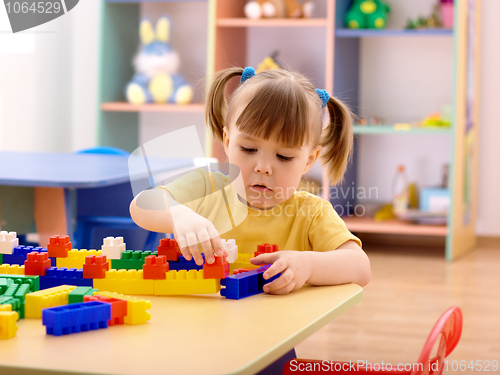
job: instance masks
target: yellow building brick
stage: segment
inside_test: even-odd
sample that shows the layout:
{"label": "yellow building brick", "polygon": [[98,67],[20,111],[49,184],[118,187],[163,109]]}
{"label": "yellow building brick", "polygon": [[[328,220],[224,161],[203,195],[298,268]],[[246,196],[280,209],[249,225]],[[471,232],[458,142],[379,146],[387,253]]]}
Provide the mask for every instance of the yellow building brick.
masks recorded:
{"label": "yellow building brick", "polygon": [[4,304],[0,305],[0,311],[12,311],[12,305],[10,304]]}
{"label": "yellow building brick", "polygon": [[166,272],[166,280],[154,280],[155,295],[174,295],[197,294],[213,294],[220,291],[220,279],[204,279],[203,270],[181,270],[177,271],[173,270]]}
{"label": "yellow building brick", "polygon": [[68,258],[56,258],[56,264],[58,268],[62,267],[71,268],[76,268],[78,269],[83,268],[83,264],[85,263],[85,256],[96,255],[94,256],[102,255],[102,251],[93,249],[91,250],[82,249],[82,250],[73,249],[68,252]]}
{"label": "yellow building brick", "polygon": [[150,320],[151,316],[147,311],[151,308],[151,302],[146,300],[139,299],[134,297],[113,292],[105,291],[98,291],[93,294],[127,301],[127,314],[124,319],[124,323],[133,325],[142,324]]}
{"label": "yellow building brick", "polygon": [[230,269],[230,274],[232,274],[235,269],[244,268],[252,269],[256,269],[260,267],[261,266],[257,266],[250,263],[249,260],[255,256],[252,254],[242,253],[238,253],[238,259],[233,263],[229,263]]}
{"label": "yellow building brick", "polygon": [[15,336],[18,328],[17,323],[19,316],[17,312],[9,311],[0,311],[0,339],[7,339],[11,338]]}
{"label": "yellow building brick", "polygon": [[143,279],[143,270],[119,270],[111,269],[105,273],[105,279],[94,279],[93,286],[96,289],[101,290],[112,291],[118,293],[136,295],[154,295],[154,280],[147,279]]}
{"label": "yellow building brick", "polygon": [[25,266],[23,265],[21,266],[17,264],[11,265],[7,264],[3,264],[1,265],[0,266],[0,274],[8,274],[25,275]]}
{"label": "yellow building brick", "polygon": [[50,288],[26,294],[25,307],[25,318],[41,318],[41,310],[44,308],[53,307],[68,304],[68,294],[77,287],[69,284],[56,287]]}

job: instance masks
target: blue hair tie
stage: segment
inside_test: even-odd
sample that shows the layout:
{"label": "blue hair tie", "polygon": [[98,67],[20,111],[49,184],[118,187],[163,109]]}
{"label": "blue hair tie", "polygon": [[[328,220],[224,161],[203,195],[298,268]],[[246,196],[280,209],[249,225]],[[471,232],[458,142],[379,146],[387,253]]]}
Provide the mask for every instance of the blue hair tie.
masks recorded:
{"label": "blue hair tie", "polygon": [[322,102],[322,107],[324,108],[327,104],[330,98],[330,97],[327,91],[323,89],[320,89],[316,88],[315,90],[320,98]]}
{"label": "blue hair tie", "polygon": [[240,82],[242,84],[249,78],[253,77],[255,74],[255,69],[252,67],[247,67],[243,70]]}

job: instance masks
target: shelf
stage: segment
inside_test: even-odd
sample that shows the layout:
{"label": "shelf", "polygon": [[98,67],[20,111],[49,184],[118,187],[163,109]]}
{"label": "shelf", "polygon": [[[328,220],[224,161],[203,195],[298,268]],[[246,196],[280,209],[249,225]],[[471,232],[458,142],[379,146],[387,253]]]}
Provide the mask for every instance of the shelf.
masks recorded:
{"label": "shelf", "polygon": [[410,30],[402,29],[350,29],[340,28],[335,30],[335,36],[341,38],[349,38],[372,37],[388,37],[397,36],[395,37],[404,36],[418,37],[441,36],[453,36],[453,29],[408,29]]}
{"label": "shelf", "polygon": [[448,232],[447,226],[441,225],[420,225],[398,220],[376,221],[372,218],[356,217],[342,217],[348,229],[352,232],[368,233],[389,234],[414,235],[433,236],[446,236]]}
{"label": "shelf", "polygon": [[195,103],[183,105],[169,104],[152,104],[134,105],[127,102],[109,102],[101,104],[101,110],[105,111],[122,112],[189,112],[200,112],[200,113],[204,111],[204,105],[201,103]]}
{"label": "shelf", "polygon": [[419,127],[401,128],[397,128],[393,125],[371,125],[367,126],[353,125],[353,134],[397,134],[420,135],[448,135],[452,134],[452,127],[433,127],[423,128]]}
{"label": "shelf", "polygon": [[233,18],[219,18],[216,23],[218,27],[325,27],[327,24],[327,20],[323,18],[295,19],[282,18],[268,19],[261,19]]}

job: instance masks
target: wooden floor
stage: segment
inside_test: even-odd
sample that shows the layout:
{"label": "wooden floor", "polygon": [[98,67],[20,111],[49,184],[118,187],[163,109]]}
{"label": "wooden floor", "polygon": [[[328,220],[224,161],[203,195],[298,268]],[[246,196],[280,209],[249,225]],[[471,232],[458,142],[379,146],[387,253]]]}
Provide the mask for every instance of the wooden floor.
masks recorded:
{"label": "wooden floor", "polygon": [[[459,260],[449,263],[444,260],[444,250],[434,249],[385,248],[381,249],[367,247],[366,251],[370,258],[372,269],[372,280],[364,290],[363,301],[296,347],[297,356],[301,358],[354,361],[363,360],[372,363],[411,363],[416,362],[427,336],[440,315],[449,307],[456,305],[462,308],[464,315],[464,324],[461,340],[449,359],[458,361],[495,360],[500,363],[500,248],[480,248]],[[449,369],[448,374],[475,374],[470,370],[453,372]],[[489,374],[500,373],[500,369],[494,372],[491,368]]]}

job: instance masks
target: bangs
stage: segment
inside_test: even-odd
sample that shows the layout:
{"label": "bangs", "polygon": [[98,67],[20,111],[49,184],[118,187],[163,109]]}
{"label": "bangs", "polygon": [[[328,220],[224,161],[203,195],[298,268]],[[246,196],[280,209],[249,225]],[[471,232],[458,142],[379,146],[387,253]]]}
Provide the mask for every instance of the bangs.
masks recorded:
{"label": "bangs", "polygon": [[302,147],[305,143],[309,141],[310,125],[311,120],[309,117],[309,103],[303,88],[291,79],[267,79],[253,85],[254,91],[251,96],[252,97],[237,119],[236,124],[239,130],[253,136],[262,138],[267,140],[272,139],[287,146],[298,147]]}

